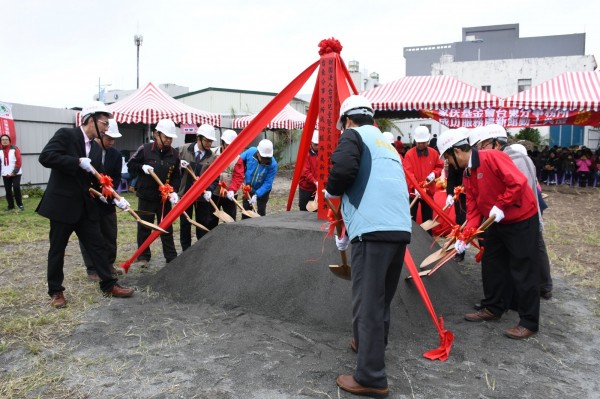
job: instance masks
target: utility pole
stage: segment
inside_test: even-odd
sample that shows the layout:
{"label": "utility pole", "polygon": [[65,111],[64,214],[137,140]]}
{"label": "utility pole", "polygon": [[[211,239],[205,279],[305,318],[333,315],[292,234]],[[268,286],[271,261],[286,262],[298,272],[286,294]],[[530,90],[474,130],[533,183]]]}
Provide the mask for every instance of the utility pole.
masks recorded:
{"label": "utility pole", "polygon": [[101,84],[101,79],[99,76],[98,83],[98,101],[105,102],[104,94],[103,92],[103,88],[104,88],[111,85],[112,84]]}
{"label": "utility pole", "polygon": [[136,45],[137,49],[137,87],[139,90],[139,55],[140,47],[142,44],[143,40],[143,36],[141,35],[136,34],[135,36],[134,34],[134,44]]}

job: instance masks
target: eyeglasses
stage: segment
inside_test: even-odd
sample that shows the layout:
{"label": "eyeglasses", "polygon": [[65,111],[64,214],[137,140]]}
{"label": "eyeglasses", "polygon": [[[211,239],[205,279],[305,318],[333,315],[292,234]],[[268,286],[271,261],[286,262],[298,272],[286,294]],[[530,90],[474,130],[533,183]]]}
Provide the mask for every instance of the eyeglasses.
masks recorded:
{"label": "eyeglasses", "polygon": [[97,122],[101,123],[106,127],[110,126],[109,125],[109,122],[107,121],[101,120],[97,120]]}

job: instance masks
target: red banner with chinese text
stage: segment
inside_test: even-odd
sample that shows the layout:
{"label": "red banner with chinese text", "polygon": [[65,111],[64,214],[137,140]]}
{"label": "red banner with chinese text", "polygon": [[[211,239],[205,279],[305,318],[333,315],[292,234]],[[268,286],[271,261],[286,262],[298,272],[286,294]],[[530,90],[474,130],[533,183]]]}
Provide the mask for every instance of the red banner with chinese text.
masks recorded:
{"label": "red banner with chinese text", "polygon": [[493,124],[497,124],[507,128],[514,127],[569,125],[596,126],[600,124],[600,112],[584,111],[573,111],[546,109],[538,109],[534,110],[510,108],[499,108],[477,109],[466,108],[464,109],[443,109],[418,111],[425,118],[431,118],[450,128],[456,128],[461,127],[472,128],[478,126]]}

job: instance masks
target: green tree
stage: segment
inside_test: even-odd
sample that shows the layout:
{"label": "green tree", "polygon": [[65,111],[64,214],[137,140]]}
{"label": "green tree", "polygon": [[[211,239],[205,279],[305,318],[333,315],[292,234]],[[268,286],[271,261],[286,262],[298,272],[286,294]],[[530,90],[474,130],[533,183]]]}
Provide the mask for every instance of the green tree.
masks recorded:
{"label": "green tree", "polygon": [[518,140],[526,140],[531,142],[538,146],[542,144],[540,133],[538,129],[534,128],[526,127],[528,128],[521,129],[517,135],[514,137]]}
{"label": "green tree", "polygon": [[404,136],[400,129],[394,122],[393,120],[385,118],[376,118],[375,121],[378,127],[382,132],[386,131],[393,132],[394,130],[398,132],[400,136]]}

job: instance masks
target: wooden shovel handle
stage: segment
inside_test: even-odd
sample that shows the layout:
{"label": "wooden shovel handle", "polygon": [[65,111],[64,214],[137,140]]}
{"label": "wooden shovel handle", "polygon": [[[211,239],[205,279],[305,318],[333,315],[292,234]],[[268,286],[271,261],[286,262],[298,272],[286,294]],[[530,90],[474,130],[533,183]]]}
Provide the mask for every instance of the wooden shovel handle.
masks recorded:
{"label": "wooden shovel handle", "polygon": [[164,185],[160,179],[155,173],[153,170],[150,170],[150,174],[155,181],[159,186],[159,187]]}
{"label": "wooden shovel handle", "polygon": [[[115,199],[117,199],[118,202],[119,200],[120,202],[121,198],[118,194],[112,187],[108,187],[108,188]],[[101,177],[98,171],[92,166],[92,171],[91,173],[96,177],[98,181],[101,181]]]}

